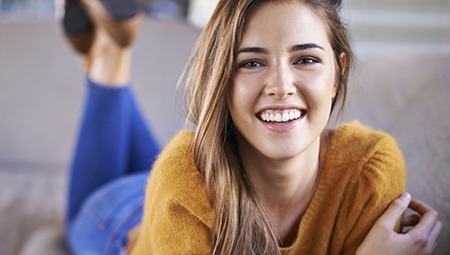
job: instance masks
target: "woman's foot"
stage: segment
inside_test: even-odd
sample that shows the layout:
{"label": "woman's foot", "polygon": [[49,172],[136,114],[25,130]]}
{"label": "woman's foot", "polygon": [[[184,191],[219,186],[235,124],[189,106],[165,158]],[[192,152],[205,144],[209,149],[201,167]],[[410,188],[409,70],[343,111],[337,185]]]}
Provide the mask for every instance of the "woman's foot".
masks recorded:
{"label": "woman's foot", "polygon": [[135,39],[141,23],[143,16],[140,12],[134,0],[65,0],[65,11],[63,21],[63,25],[66,37],[81,59],[85,74],[93,81],[104,85],[121,86],[129,83],[131,59],[131,46]]}
{"label": "woman's foot", "polygon": [[67,39],[74,50],[80,54],[88,54],[95,39],[94,26],[102,26],[107,31],[117,44],[123,47],[128,47],[134,42],[142,17],[138,6],[134,0],[64,0],[64,15],[62,19],[62,25]]}
{"label": "woman's foot", "polygon": [[131,46],[135,39],[143,18],[142,14],[138,9],[134,0],[81,0],[86,11],[92,19],[96,32],[96,39],[92,50],[89,57],[88,77],[97,83],[114,86],[123,86],[129,84],[131,63]]}
{"label": "woman's foot", "polygon": [[121,47],[129,47],[135,40],[143,16],[134,0],[81,0],[86,11],[92,19],[95,26],[102,27],[107,32],[117,45]]}
{"label": "woman's foot", "polygon": [[66,38],[72,47],[77,53],[82,54],[88,54],[91,48],[94,41],[94,29],[90,19],[86,13],[78,0],[64,0],[64,15],[62,19],[62,25]]}

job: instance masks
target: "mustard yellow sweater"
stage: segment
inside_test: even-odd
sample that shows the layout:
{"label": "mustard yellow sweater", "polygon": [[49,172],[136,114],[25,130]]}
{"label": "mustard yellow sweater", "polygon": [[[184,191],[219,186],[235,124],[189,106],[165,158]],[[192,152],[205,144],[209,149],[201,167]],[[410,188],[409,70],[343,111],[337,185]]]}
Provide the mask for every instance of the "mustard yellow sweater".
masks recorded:
{"label": "mustard yellow sweater", "polygon": [[[320,172],[320,177],[315,194],[300,223],[296,241],[289,247],[281,248],[282,254],[353,254],[375,222],[391,201],[405,190],[405,168],[403,158],[394,139],[385,134],[373,131],[354,121],[353,123],[339,126],[334,133]],[[164,150],[155,164],[147,187],[143,222],[140,235],[131,255],[152,254],[160,255],[183,254],[209,254],[212,216],[212,209],[208,203],[204,191],[204,181],[194,165],[191,148],[193,133],[189,131],[181,131]]]}

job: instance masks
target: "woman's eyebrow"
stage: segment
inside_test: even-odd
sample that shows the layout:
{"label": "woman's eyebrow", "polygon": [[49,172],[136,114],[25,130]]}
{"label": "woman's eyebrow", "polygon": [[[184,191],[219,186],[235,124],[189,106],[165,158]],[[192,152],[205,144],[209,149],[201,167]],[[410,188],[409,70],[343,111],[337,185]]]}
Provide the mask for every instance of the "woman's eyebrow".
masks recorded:
{"label": "woman's eyebrow", "polygon": [[[325,48],[318,44],[314,43],[307,43],[303,44],[298,44],[293,46],[289,51],[292,52],[298,51],[315,48],[318,49],[325,51]],[[237,53],[237,54],[244,53],[268,53],[268,50],[264,48],[258,47],[243,47],[245,48],[240,48]]]}
{"label": "woman's eyebrow", "polygon": [[244,53],[268,53],[268,50],[264,48],[258,47],[246,47],[242,48],[238,49],[238,50],[237,54]]}
{"label": "woman's eyebrow", "polygon": [[298,44],[294,46],[290,49],[290,52],[300,51],[303,50],[315,48],[315,49],[319,49],[325,51],[325,48],[318,44],[314,43],[307,43],[303,44]]}

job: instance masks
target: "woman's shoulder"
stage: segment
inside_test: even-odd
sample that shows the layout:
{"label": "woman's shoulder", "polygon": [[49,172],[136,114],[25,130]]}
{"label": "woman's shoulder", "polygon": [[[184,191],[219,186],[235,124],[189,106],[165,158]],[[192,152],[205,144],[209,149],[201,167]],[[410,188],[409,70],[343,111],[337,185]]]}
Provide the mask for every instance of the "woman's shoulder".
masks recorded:
{"label": "woman's shoulder", "polygon": [[350,123],[341,125],[332,132],[328,148],[323,162],[331,175],[336,174],[341,175],[344,171],[349,176],[354,176],[350,179],[357,180],[363,178],[370,182],[375,182],[380,181],[381,183],[394,181],[398,182],[405,178],[405,165],[402,154],[394,138],[385,132],[377,131],[358,122],[355,121]]}
{"label": "woman's shoulder", "polygon": [[317,192],[322,201],[331,201],[326,197],[333,193],[334,200],[339,201],[346,201],[349,203],[348,207],[357,211],[366,206],[370,203],[373,210],[385,209],[388,203],[405,190],[405,184],[406,178],[405,165],[402,154],[394,138],[384,132],[374,130],[357,122],[341,125],[329,134],[329,144],[322,163],[320,180]]}

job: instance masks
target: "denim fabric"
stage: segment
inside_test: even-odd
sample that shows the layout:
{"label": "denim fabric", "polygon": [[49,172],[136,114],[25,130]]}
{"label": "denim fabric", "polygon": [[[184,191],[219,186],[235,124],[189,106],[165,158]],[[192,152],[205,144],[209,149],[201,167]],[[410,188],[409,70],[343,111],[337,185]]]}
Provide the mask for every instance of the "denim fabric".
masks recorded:
{"label": "denim fabric", "polygon": [[159,144],[143,119],[136,103],[130,86],[118,87],[105,86],[87,79],[87,90],[85,106],[71,167],[69,183],[68,200],[66,215],[66,221],[70,222],[77,212],[86,198],[99,187],[115,179],[131,173],[149,170],[160,149]]}
{"label": "denim fabric", "polygon": [[130,229],[139,224],[142,218],[145,189],[147,177],[147,173],[138,173],[118,179],[107,184],[96,190],[86,201],[78,214],[68,226],[67,237],[67,241],[74,255],[108,255],[127,254],[124,248],[128,241],[127,234]]}
{"label": "denim fabric", "polygon": [[142,217],[142,206],[147,175],[160,150],[159,145],[143,118],[136,103],[130,86],[114,87],[96,83],[88,79],[85,106],[71,167],[70,174],[66,215],[67,241],[74,254],[121,254],[123,245],[126,241],[126,234],[130,228],[139,223]]}

